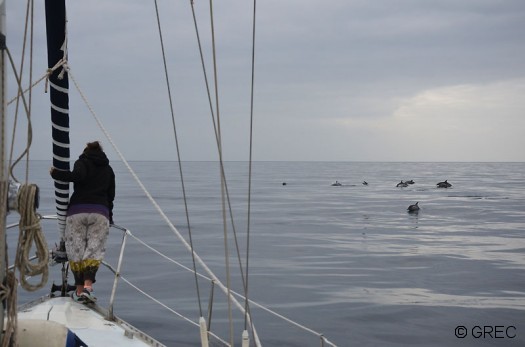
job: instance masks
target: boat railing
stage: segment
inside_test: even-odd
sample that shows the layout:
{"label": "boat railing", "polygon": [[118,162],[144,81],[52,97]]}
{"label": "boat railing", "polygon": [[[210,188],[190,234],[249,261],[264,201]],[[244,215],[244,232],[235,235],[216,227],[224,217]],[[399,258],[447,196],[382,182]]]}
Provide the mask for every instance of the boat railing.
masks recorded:
{"label": "boat railing", "polygon": [[[120,279],[140,293],[180,318],[193,325],[199,328],[199,323],[194,321],[173,309],[137,286],[122,275],[121,271],[124,260],[124,254],[128,237],[132,238],[140,244],[161,257],[179,267],[194,274],[210,283],[210,298],[207,310],[208,327],[210,328],[213,309],[215,280],[190,268],[166,255],[148,244],[136,236],[127,228],[112,223],[111,228],[122,232],[122,238],[116,267],[105,261],[101,262],[103,266],[113,273],[114,278],[108,305],[107,309],[101,311],[101,313],[106,315],[106,319],[113,321],[119,320],[114,314],[114,306],[116,298],[117,289]],[[331,346],[336,347],[336,345],[330,341],[321,333],[317,332],[294,321],[252,300],[247,300],[251,305],[263,310],[267,313],[282,320],[319,339],[321,346]],[[219,342],[227,346],[229,344],[214,333],[209,331],[209,335],[214,337]],[[57,219],[57,215],[44,215],[39,217],[44,220],[50,220]],[[232,290],[231,293],[238,298],[245,300],[243,295]],[[8,229],[18,226],[18,222],[7,226]],[[37,258],[34,255],[30,260]],[[12,269],[14,265],[9,268]]]}

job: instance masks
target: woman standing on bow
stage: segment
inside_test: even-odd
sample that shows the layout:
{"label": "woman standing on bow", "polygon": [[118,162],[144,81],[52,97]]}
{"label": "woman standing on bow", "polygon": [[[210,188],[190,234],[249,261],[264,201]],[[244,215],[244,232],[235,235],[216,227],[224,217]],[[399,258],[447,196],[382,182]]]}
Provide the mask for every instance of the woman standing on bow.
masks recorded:
{"label": "woman standing on bow", "polygon": [[92,302],[96,301],[93,289],[96,273],[104,257],[105,251],[105,246],[109,231],[109,225],[113,223],[113,203],[115,195],[115,175],[107,157],[98,141],[87,143],[83,152],[74,164],[73,171],[64,171],[52,167],[50,171],[51,176],[56,180],[67,182],[73,182],[73,193],[70,198],[66,218],[65,244],[69,263],[75,279],[76,291],[71,295],[75,301],[86,302]]}

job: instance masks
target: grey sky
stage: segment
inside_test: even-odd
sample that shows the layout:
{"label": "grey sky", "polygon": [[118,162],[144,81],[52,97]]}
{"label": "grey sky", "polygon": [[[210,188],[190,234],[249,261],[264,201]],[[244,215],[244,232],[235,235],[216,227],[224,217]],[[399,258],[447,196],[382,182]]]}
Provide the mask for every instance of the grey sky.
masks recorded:
{"label": "grey sky", "polygon": [[[298,1],[259,0],[257,10],[254,124],[254,160],[381,161],[525,161],[525,150],[525,1],[455,0]],[[94,109],[128,160],[175,160],[176,156],[153,1],[123,0],[92,0],[88,2],[68,2],[69,61],[73,74]],[[189,1],[160,1],[159,5],[167,54],[177,127],[183,160],[218,160],[196,42]],[[243,0],[222,0],[214,4],[217,47],[221,122],[225,160],[247,160],[248,154],[252,2]],[[76,157],[86,141],[99,138],[109,147],[76,92],[71,92],[71,116],[72,158]],[[49,159],[51,150],[48,99],[41,86],[34,92],[34,120],[35,134],[32,158]],[[46,69],[45,34],[43,4],[36,2],[34,75],[40,77]],[[8,1],[8,43],[11,50],[20,51],[24,6],[21,1]],[[208,1],[195,1],[209,78],[212,82]]]}

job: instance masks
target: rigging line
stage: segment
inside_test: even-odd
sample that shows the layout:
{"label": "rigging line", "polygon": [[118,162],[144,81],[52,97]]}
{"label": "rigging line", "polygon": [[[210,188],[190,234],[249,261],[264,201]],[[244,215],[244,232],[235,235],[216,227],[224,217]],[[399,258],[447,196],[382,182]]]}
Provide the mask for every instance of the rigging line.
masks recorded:
{"label": "rigging line", "polygon": [[[47,93],[47,85],[49,77],[50,77],[55,70],[61,67],[67,63],[68,62],[64,59],[60,59],[54,67],[50,68],[48,68],[45,74],[37,80],[31,84],[25,89],[24,90],[20,89],[19,90],[16,96],[7,101],[7,105],[9,105],[16,101],[20,98],[23,93],[24,95],[39,84],[44,80],[46,80],[45,93]],[[56,88],[60,88],[57,85]]]}
{"label": "rigging line", "polygon": [[11,99],[7,101],[7,105],[9,105],[16,101],[20,96],[22,93],[24,94],[28,92],[33,88],[38,85],[41,81],[45,80],[48,76],[48,74],[47,73],[34,82],[28,87],[22,91],[21,92],[19,91],[17,95]]}
{"label": "rigging line", "polygon": [[[216,142],[217,148],[220,148],[219,138],[218,137],[217,124],[215,120],[215,117],[209,84],[204,59],[202,47],[195,12],[194,5],[194,1],[190,0],[196,34],[199,50],[202,68],[205,82],[205,86],[207,91],[208,101],[210,109]],[[224,162],[220,161],[220,169],[224,177],[226,192],[227,201],[230,212],[230,217],[232,225],[233,234],[235,235],[235,239],[237,239],[236,232],[229,194],[229,191],[223,163]],[[244,277],[242,265],[239,256],[239,261],[242,279],[244,283]],[[237,249],[238,254],[240,254],[238,244]],[[223,153],[219,152],[219,156]]]}
{"label": "rigging line", "polygon": [[7,101],[7,105],[10,105],[21,97],[21,95],[24,95],[45,80],[46,81],[46,85],[44,91],[46,94],[47,92],[47,85],[49,78],[54,71],[67,63],[65,59],[60,59],[52,68],[48,68],[45,74],[37,80],[31,84],[25,89],[23,91],[21,87],[20,87],[16,96]]}
{"label": "rigging line", "polygon": [[[1,107],[0,120],[0,201],[6,201],[8,192],[7,185],[3,183],[8,181],[7,173],[8,173],[6,165],[6,130],[7,112],[6,99],[6,72],[6,55],[5,53],[7,49],[5,39],[6,41],[5,34],[0,26],[0,76],[1,74],[0,80],[1,84],[0,89]],[[7,212],[7,208],[6,204],[0,204],[0,218],[5,219]],[[4,12],[5,6],[0,5],[0,12]],[[5,232],[5,228],[3,225],[0,229],[1,232]],[[1,241],[3,247],[5,246],[5,242]],[[4,253],[1,250],[0,253]],[[3,270],[6,267],[2,267]]]}
{"label": "rigging line", "polygon": [[235,226],[228,185],[222,158],[222,152],[220,149],[220,142],[217,128],[210,89],[204,59],[203,51],[198,28],[194,5],[194,1],[190,0],[196,35],[204,78],[212,120],[216,142],[219,154],[219,158],[221,174],[224,179],[224,184],[227,202],[229,210],[232,229],[234,237],[237,255],[240,271],[241,278],[243,286],[243,291],[246,288],[244,271],[241,259],[236,229]]}
{"label": "rigging line", "polygon": [[[112,146],[121,160],[144,193],[148,199],[169,227],[187,249],[191,252],[193,252],[196,260],[216,283],[222,291],[230,297],[232,297],[232,295],[220,280],[194,250],[193,251],[188,243],[173,224],[150,193],[146,188],[130,165],[127,160],[114,142],[109,133],[105,128],[89,103],[86,97],[80,88],[74,76],[71,72],[70,66],[64,63],[64,68],[66,69],[69,76],[73,82],[82,99],[101,130],[106,138]],[[233,303],[237,305],[239,309],[243,312],[243,308],[234,297],[232,299]],[[257,340],[258,338],[256,330],[254,328],[254,336]]]}
{"label": "rigging line", "polygon": [[[202,63],[210,107],[215,131],[216,139],[218,142],[218,146],[221,159],[220,162],[221,163],[220,167],[226,193],[234,237],[242,280],[244,287],[245,279],[240,256],[240,252],[234,222],[228,188],[224,171],[224,167],[222,157],[222,152],[220,149],[220,141],[218,140],[217,129],[214,116],[213,115],[213,108],[211,100],[209,85],[206,72],[205,67],[198,29],[194,8],[194,4],[193,0],[190,0],[197,37],[197,40],[199,44],[199,50],[201,57],[201,63]],[[177,151],[179,150],[173,113],[173,109],[169,81],[167,75],[167,71],[162,34],[160,26],[160,19],[159,19],[157,2],[155,2],[157,13],[157,19],[159,27],[159,32],[161,36],[161,44],[163,55],[166,78],[168,88],[168,92],[170,96],[170,105],[172,112],[172,119],[175,135],[177,146]],[[190,233],[190,244],[193,246],[191,239],[191,230],[189,226],[189,217],[187,211],[186,199],[185,198],[186,214],[187,214],[188,226]],[[199,296],[199,307],[202,316],[202,311],[200,303],[200,291],[198,285],[198,281],[196,281],[197,292]],[[183,181],[183,194],[185,197],[185,187]],[[179,167],[182,171],[181,167],[180,154],[179,157]],[[181,181],[183,176],[181,171]]]}
{"label": "rigging line", "polygon": [[[246,272],[245,294],[246,298],[245,303],[247,311],[248,301],[249,260],[250,240],[251,205],[252,175],[253,138],[253,119],[254,97],[255,64],[255,42],[256,20],[256,0],[253,0],[253,17],[252,40],[252,49],[251,72],[251,85],[250,108],[250,124],[249,147],[249,164],[248,187],[248,196],[247,219],[247,229],[246,252],[246,258],[245,262]],[[247,320],[245,316],[245,331],[247,328]]]}
{"label": "rigging line", "polygon": [[[225,264],[226,276],[226,281],[229,294],[227,297],[230,334],[230,339],[232,346],[233,344],[234,330],[233,325],[232,308],[230,290],[231,292],[231,277],[229,259],[229,252],[227,230],[226,214],[225,191],[225,178],[224,171],[221,169],[221,187],[223,224]],[[213,10],[213,0],[209,0],[210,12],[210,19],[212,43],[213,69],[214,76],[215,96],[218,141],[219,148],[219,157],[221,165],[223,164],[222,145],[220,121],[219,95],[218,86],[218,78],[217,59],[215,39],[215,34]]]}
{"label": "rigging line", "polygon": [[[17,288],[16,279],[12,271],[8,270],[7,246],[5,239],[6,228],[4,223],[1,228],[2,236],[3,237],[1,255],[6,258],[0,261],[2,264],[1,269],[2,283],[0,283],[0,289],[2,302],[6,302],[5,311],[2,311],[2,320],[6,320],[4,328],[4,334],[0,334],[0,344],[5,345],[13,341],[16,345],[17,341],[16,327],[17,323],[16,308],[16,302]],[[0,96],[1,100],[0,149],[0,198],[2,202],[6,202],[8,194],[7,171],[5,158],[6,154],[5,147],[6,149],[6,123],[7,119],[6,112],[7,110],[5,100],[6,102],[6,56],[5,52],[7,49],[5,27],[0,27],[0,61],[1,77]],[[3,203],[0,206],[0,215],[4,222],[7,214],[7,204]],[[0,16],[5,16],[6,6],[4,2],[0,6]],[[15,336],[11,339],[11,335]]]}
{"label": "rigging line", "polygon": [[[22,103],[24,107],[28,121],[28,134],[27,145],[22,153],[9,168],[10,174],[14,181],[19,182],[16,178],[13,173],[13,169],[18,163],[28,152],[32,142],[32,127],[30,119],[30,109],[23,93],[21,95]],[[6,48],[6,52],[10,62],[17,85],[19,93],[20,93],[22,89],[21,85],[21,81],[16,69],[13,58],[8,48]]]}
{"label": "rigging line", "polygon": [[[60,59],[55,65],[54,67],[50,68],[48,68],[45,74],[37,80],[31,84],[27,88],[23,90],[19,88],[16,96],[11,99],[7,101],[7,105],[9,105],[16,101],[20,98],[22,94],[24,95],[27,93],[39,84],[44,80],[46,80],[45,93],[47,93],[47,85],[49,77],[50,77],[55,70],[61,67],[67,63],[68,62],[64,59]],[[57,85],[56,88],[60,88]]]}
{"label": "rigging line", "polygon": [[[20,66],[19,78],[17,77],[14,59],[10,58],[11,62],[11,65],[15,75],[19,91],[21,87],[25,60],[24,58],[26,54],[27,41],[29,22],[30,24],[29,17],[31,0],[28,0],[27,3],[25,17],[24,34],[23,39],[21,59]],[[14,119],[9,159],[10,165],[14,155],[14,145],[16,137],[16,130],[18,122],[18,113],[20,105],[20,99],[16,98],[17,101],[14,114],[15,114]],[[24,156],[27,152],[27,146],[26,149],[15,162],[15,163],[10,166],[9,171],[10,176],[12,177],[14,181],[18,182],[13,173],[13,169]],[[26,115],[29,120],[29,108],[26,104]],[[22,99],[25,104],[25,99]],[[8,53],[10,51],[7,49]]]}
{"label": "rigging line", "polygon": [[[250,299],[248,299],[251,304],[265,311],[270,314],[275,316],[297,327],[318,337],[322,336],[322,334],[311,329],[303,325],[274,311],[269,308]],[[166,255],[148,244],[133,234],[131,231],[127,230],[127,234],[136,241],[154,253],[168,261],[187,271],[194,272],[195,270],[188,267],[184,265],[172,258]],[[197,276],[208,281],[213,281],[215,280],[205,275],[200,273],[196,273]],[[247,298],[233,290],[232,289],[232,294],[242,299],[242,300],[246,300]],[[327,339],[323,337],[324,340],[332,346],[336,346],[334,344],[330,343]]]}
{"label": "rigging line", "polygon": [[[45,76],[36,82],[31,84],[33,72],[33,58],[34,22],[34,2],[30,0],[27,3],[22,54],[20,66],[20,75],[18,76],[14,61],[8,48],[6,48],[17,84],[17,96],[15,97],[7,103],[8,105],[16,100],[15,115],[13,128],[12,141],[9,161],[10,161],[9,173],[13,180],[18,182],[13,172],[14,169],[19,162],[26,156],[25,180],[27,183],[29,175],[29,153],[32,142],[32,124],[31,122],[32,88],[47,76]],[[22,99],[28,121],[26,148],[14,162],[12,162],[16,133],[16,129],[20,99]],[[30,46],[30,70],[29,83],[30,87],[25,90],[22,90],[22,78],[25,59],[24,60],[27,43],[27,34],[29,23],[31,23]],[[27,91],[29,95],[29,101],[26,101],[25,96],[24,96]],[[29,21],[29,13],[31,16],[31,21]]]}
{"label": "rigging line", "polygon": [[[25,182],[28,183],[29,179],[29,165],[30,151],[30,147],[32,140],[32,128],[30,119],[32,115],[32,89],[29,92],[29,112],[28,116],[29,122],[27,132],[28,132],[27,137],[27,144],[26,144],[28,151],[27,150],[26,163]],[[30,85],[33,77],[33,64],[34,30],[34,1],[30,0],[31,6],[31,22],[30,45],[30,53],[29,76],[29,83]]]}
{"label": "rigging line", "polygon": [[200,277],[209,281],[213,281],[213,279],[209,277],[199,273],[194,269],[190,268],[175,260],[169,257],[143,241],[134,235],[128,230],[127,229],[127,234],[145,247],[147,248],[161,257],[184,269],[185,270],[196,273],[196,275]]}
{"label": "rigging line", "polygon": [[[11,145],[9,157],[9,162],[11,164],[14,153],[14,147],[16,136],[16,130],[18,123],[18,115],[20,99],[18,98],[15,100],[17,101],[15,109],[14,116],[13,127],[11,139]],[[22,48],[20,74],[20,78],[22,78],[26,45],[27,41],[27,33],[29,22],[29,14],[28,16],[29,8],[29,1],[27,1],[27,4],[25,20],[24,32]],[[15,179],[10,166],[9,171],[10,176],[17,182],[18,182],[16,178]]]}
{"label": "rigging line", "polygon": [[[171,308],[146,292],[141,289],[137,286],[125,278],[124,277],[120,277],[122,281],[123,281],[136,290],[140,293],[156,303],[174,314],[180,318],[195,326],[199,327],[199,324],[193,321],[189,318]],[[229,344],[214,333],[210,331],[207,332],[222,343],[229,346]]]}
{"label": "rigging line", "polygon": [[[34,42],[34,2],[35,1],[31,0],[31,22],[30,49],[30,55],[29,78],[29,85],[33,79],[33,64]],[[29,166],[30,152],[28,151],[26,158],[26,184],[29,180]],[[30,119],[32,115],[32,89],[29,93],[29,114],[28,118]],[[29,149],[30,144],[29,139],[30,138],[29,133],[33,129],[28,126],[28,141],[27,145]]]}
{"label": "rigging line", "polygon": [[194,0],[190,0],[190,3],[192,11],[193,18],[197,41],[199,49],[200,56],[203,73],[205,82],[210,110],[212,117],[213,125],[216,138],[217,138],[217,134],[215,118],[212,101],[206,69],[204,59],[201,41],[197,23],[194,5]]}
{"label": "rigging line", "polygon": [[[192,237],[188,208],[186,191],[184,181],[180,151],[175,119],[173,103],[166,60],[164,45],[157,0],[154,1],[155,6],[157,22],[163,61],[167,90],[169,101],[172,124],[178,161],[179,172],[181,180],[182,191],[186,218],[188,230],[189,241],[191,249],[193,267],[196,273],[196,263],[193,254],[194,247]],[[203,316],[202,305],[197,275],[195,277],[195,283],[197,294],[200,318]]]}

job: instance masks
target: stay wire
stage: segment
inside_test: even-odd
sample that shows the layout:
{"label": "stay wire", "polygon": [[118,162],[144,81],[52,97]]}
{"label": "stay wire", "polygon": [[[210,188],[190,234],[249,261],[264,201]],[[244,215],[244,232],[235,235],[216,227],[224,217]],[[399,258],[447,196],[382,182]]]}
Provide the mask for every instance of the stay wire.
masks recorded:
{"label": "stay wire", "polygon": [[[219,158],[222,158],[222,154],[217,127],[217,123],[215,119],[215,114],[214,112],[211,94],[209,86],[209,82],[204,61],[204,57],[196,18],[195,11],[193,5],[193,0],[190,0],[192,7],[193,16],[197,39],[205,83],[212,120],[216,142],[219,154]],[[237,236],[234,220],[229,193],[229,189],[223,163],[220,159],[220,165],[221,175],[223,176],[224,180],[226,194],[226,198],[230,214],[230,218],[232,226],[233,233],[235,236],[235,240],[237,240],[236,234]],[[242,264],[239,256],[238,258],[240,266],[241,276],[244,284],[244,274]],[[236,242],[237,251],[240,255],[239,247]]]}
{"label": "stay wire", "polygon": [[[222,153],[220,150],[220,146],[218,133],[217,128],[217,124],[215,120],[215,115],[209,85],[209,81],[207,75],[202,48],[195,12],[193,5],[193,0],[190,0],[191,2],[195,27],[199,49],[205,84],[208,96],[208,101],[209,103],[217,146],[219,150],[219,157],[222,158]],[[226,198],[230,214],[230,218],[232,226],[232,229],[236,243],[237,252],[240,254],[239,247],[237,240],[237,236],[231,204],[231,200],[229,195],[229,191],[227,179],[224,168],[223,162],[220,160],[220,166],[221,174],[224,179]],[[241,278],[244,284],[244,273],[240,257],[238,256],[239,265],[240,265]]]}
{"label": "stay wire", "polygon": [[245,294],[245,312],[244,323],[245,331],[247,328],[247,315],[249,299],[248,293],[249,275],[250,233],[251,211],[251,201],[252,179],[252,169],[253,147],[253,123],[254,95],[255,73],[255,54],[256,10],[256,0],[253,0],[253,17],[252,40],[251,81],[250,113],[250,124],[249,147],[249,164],[248,187],[247,225],[246,255],[245,267],[246,271]]}
{"label": "stay wire", "polygon": [[[240,254],[240,252],[237,235],[231,204],[231,200],[229,194],[229,190],[226,176],[222,159],[222,153],[219,133],[214,111],[209,82],[206,69],[206,65],[204,61],[204,56],[196,17],[194,5],[194,1],[190,0],[194,22],[194,23],[199,50],[205,85],[206,87],[211,116],[218,150],[221,174],[223,180],[230,217],[232,229],[234,237],[240,271],[241,279],[243,286],[243,291],[246,291],[246,284],[244,272]],[[253,321],[250,319],[252,330],[252,334],[257,337],[255,330],[253,326]],[[249,306],[247,306],[249,316],[251,316]]]}
{"label": "stay wire", "polygon": [[[163,38],[159,12],[157,0],[154,1],[161,48],[168,95],[175,143],[178,161],[179,172],[181,180],[182,191],[186,218],[188,229],[189,241],[191,249],[193,267],[196,271],[196,263],[194,253],[194,249],[188,209],[187,198],[182,167],[182,164],[180,151],[174,112],[173,101],[169,79]],[[199,313],[202,318],[203,314],[200,293],[197,275],[195,278],[195,282],[198,300],[199,309]]]}
{"label": "stay wire", "polygon": [[[230,333],[230,342],[233,346],[234,336],[231,296],[231,278],[229,258],[228,238],[226,216],[225,180],[224,170],[221,169],[221,197],[223,221],[223,233],[225,261],[226,279],[228,294],[227,298],[229,327]],[[215,93],[215,105],[217,124],[217,134],[218,140],[219,160],[222,169],[223,166],[222,139],[220,121],[219,94],[218,83],[217,55],[215,40],[215,33],[213,9],[213,0],[209,0],[210,12],[210,22],[212,45],[213,66]]]}

